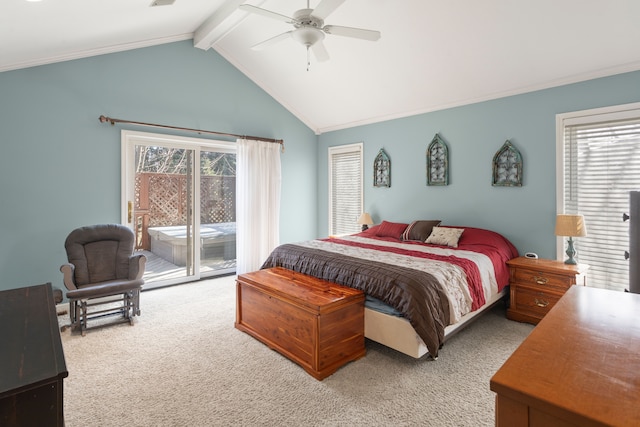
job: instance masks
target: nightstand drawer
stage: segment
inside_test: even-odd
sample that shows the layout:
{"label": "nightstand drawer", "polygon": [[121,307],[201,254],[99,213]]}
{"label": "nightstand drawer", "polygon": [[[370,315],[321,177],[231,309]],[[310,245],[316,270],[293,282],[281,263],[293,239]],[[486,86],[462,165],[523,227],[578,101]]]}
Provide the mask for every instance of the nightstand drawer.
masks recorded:
{"label": "nightstand drawer", "polygon": [[554,288],[558,290],[565,291],[570,288],[571,285],[575,284],[575,276],[560,275],[537,270],[532,270],[519,268],[512,271],[512,280],[519,284],[535,286],[541,288]]}
{"label": "nightstand drawer", "polygon": [[560,295],[542,291],[535,290],[525,287],[518,287],[516,292],[513,294],[515,300],[511,302],[512,305],[518,312],[527,313],[535,317],[541,318],[548,313],[551,308],[557,303],[560,298]]}
{"label": "nightstand drawer", "polygon": [[549,311],[570,287],[577,284],[586,285],[586,273],[589,267],[587,264],[570,265],[560,261],[544,259],[534,259],[523,257],[518,257],[506,262],[510,268],[510,293],[511,303],[506,315],[509,319],[537,324]]}

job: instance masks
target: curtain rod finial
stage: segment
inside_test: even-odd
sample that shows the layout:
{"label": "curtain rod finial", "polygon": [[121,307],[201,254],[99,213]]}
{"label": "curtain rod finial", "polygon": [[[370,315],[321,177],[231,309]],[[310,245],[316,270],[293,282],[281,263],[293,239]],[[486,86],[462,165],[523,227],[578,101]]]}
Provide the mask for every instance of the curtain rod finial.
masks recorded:
{"label": "curtain rod finial", "polygon": [[110,118],[103,115],[102,114],[99,118],[99,121],[102,123],[109,121],[111,125],[115,125],[115,123],[113,119],[110,119]]}

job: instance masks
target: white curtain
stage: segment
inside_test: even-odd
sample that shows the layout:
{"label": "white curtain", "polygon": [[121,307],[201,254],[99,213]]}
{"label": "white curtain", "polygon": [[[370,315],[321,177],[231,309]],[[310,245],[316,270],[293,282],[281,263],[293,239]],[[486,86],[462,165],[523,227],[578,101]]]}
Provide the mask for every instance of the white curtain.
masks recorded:
{"label": "white curtain", "polygon": [[237,274],[258,270],[271,252],[279,243],[279,221],[281,182],[280,144],[263,141],[241,139],[237,140],[236,203]]}

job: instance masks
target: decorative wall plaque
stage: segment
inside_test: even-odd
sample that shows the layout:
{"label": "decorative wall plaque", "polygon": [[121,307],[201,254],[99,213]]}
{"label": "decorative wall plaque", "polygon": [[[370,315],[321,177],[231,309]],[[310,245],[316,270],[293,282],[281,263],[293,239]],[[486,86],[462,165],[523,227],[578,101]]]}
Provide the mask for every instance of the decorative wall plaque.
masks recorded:
{"label": "decorative wall plaque", "polygon": [[427,148],[427,185],[442,186],[448,185],[448,148],[446,144],[437,133]]}
{"label": "decorative wall plaque", "polygon": [[492,186],[522,186],[523,161],[520,152],[507,140],[501,148],[495,155],[493,159],[493,167]]}
{"label": "decorative wall plaque", "polygon": [[385,150],[381,148],[375,159],[374,164],[374,187],[390,187],[390,161],[388,155],[383,151]]}

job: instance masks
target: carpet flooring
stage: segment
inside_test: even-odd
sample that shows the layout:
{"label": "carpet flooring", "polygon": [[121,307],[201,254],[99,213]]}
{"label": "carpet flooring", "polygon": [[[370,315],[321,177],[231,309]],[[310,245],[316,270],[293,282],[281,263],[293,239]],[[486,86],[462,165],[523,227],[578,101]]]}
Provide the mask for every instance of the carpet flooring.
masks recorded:
{"label": "carpet flooring", "polygon": [[[61,333],[69,376],[64,383],[64,405],[66,426],[387,426],[494,426],[494,393],[489,390],[489,379],[534,327],[506,320],[504,304],[500,304],[445,343],[437,360],[412,358],[368,340],[366,356],[343,367],[323,381],[317,381],[297,365],[234,327],[235,313],[235,276],[220,278],[143,292],[141,296],[141,315],[133,326],[122,324],[89,330],[85,338],[67,328]],[[61,324],[68,323],[68,316],[59,316]]]}

